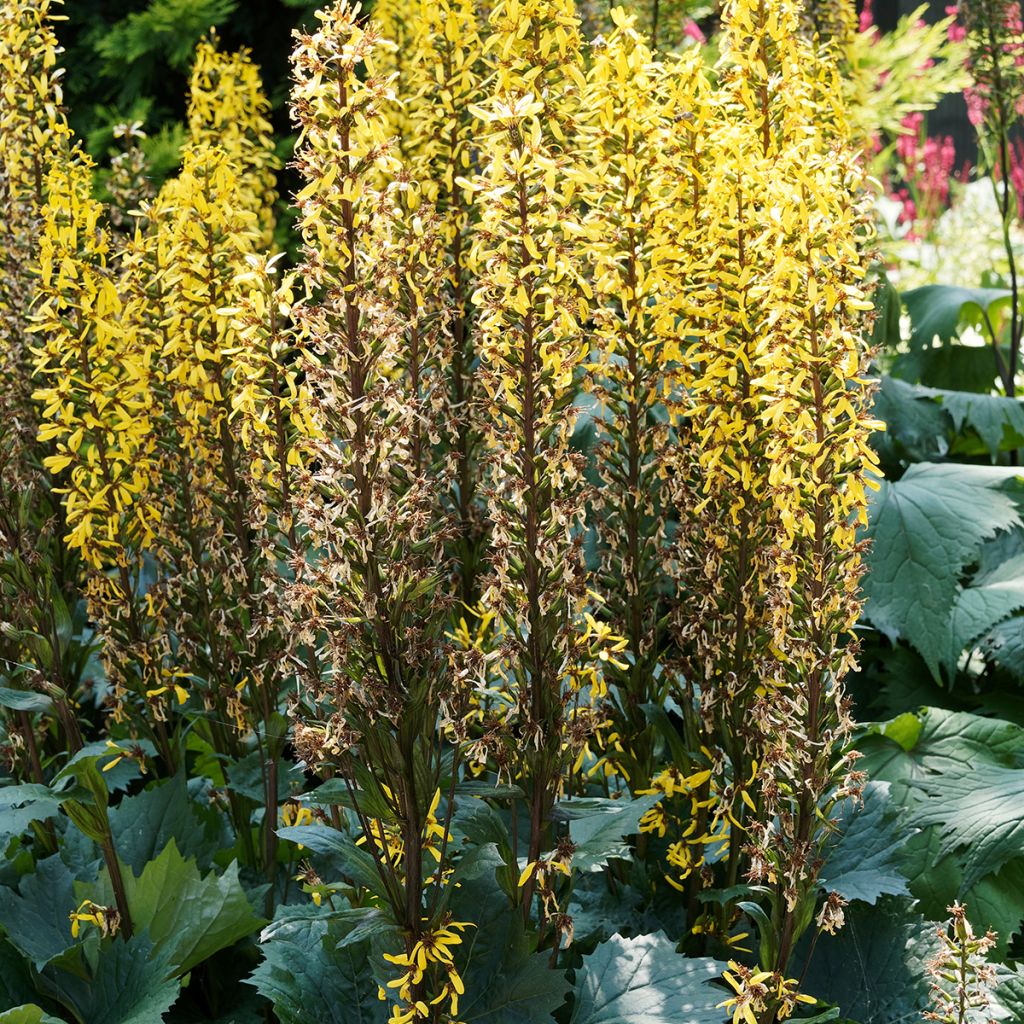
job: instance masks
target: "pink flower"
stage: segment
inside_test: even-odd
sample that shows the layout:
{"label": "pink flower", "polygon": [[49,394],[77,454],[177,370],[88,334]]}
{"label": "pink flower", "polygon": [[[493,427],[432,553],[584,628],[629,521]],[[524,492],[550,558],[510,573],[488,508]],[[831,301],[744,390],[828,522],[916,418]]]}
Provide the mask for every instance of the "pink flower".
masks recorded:
{"label": "pink flower", "polygon": [[[952,42],[962,42],[966,37],[966,28],[958,23],[954,20],[949,26],[947,30],[948,39]],[[958,12],[957,6],[955,5],[948,5],[945,9],[945,15],[955,18]]]}
{"label": "pink flower", "polygon": [[864,0],[864,5],[859,18],[859,31],[863,33],[874,27],[873,13],[872,8],[873,0]]}
{"label": "pink flower", "polygon": [[683,28],[684,35],[701,45],[706,44],[706,37],[696,22],[692,19],[688,19]]}

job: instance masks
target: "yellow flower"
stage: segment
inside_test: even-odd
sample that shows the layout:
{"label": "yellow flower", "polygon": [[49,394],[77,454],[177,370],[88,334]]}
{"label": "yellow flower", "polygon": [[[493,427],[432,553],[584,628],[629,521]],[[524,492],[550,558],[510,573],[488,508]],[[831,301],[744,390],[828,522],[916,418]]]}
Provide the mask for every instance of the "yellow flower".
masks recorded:
{"label": "yellow flower", "polygon": [[[438,1006],[448,1001],[448,1011],[453,1018],[458,1015],[458,999],[465,991],[464,983],[453,963],[453,948],[462,942],[461,932],[474,925],[467,922],[448,921],[443,926],[422,933],[406,954],[383,954],[385,961],[406,969],[402,975],[388,982],[385,988],[396,989],[399,1000],[392,1008],[392,1020],[410,1021],[427,1018],[430,1014],[429,1006]],[[436,969],[440,986],[436,994],[425,993],[421,999],[413,1000],[413,988],[422,984],[426,976]]]}
{"label": "yellow flower", "polygon": [[116,934],[120,926],[120,916],[114,908],[99,905],[87,899],[80,904],[77,909],[69,914],[71,934],[75,940],[79,937],[82,925],[92,925],[100,930],[101,936],[105,938]]}
{"label": "yellow flower", "polygon": [[729,961],[729,970],[723,971],[723,977],[736,994],[716,1005],[731,1010],[733,1024],[759,1024],[758,1015],[766,1012],[769,989],[765,983],[772,978],[771,972],[757,968],[751,969],[743,966],[734,961]]}

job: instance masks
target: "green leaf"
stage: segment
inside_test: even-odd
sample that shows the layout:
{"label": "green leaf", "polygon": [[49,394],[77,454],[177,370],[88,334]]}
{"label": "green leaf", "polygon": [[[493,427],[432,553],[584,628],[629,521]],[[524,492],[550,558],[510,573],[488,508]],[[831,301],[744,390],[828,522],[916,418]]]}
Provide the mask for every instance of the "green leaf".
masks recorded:
{"label": "green leaf", "polygon": [[[823,1001],[838,1005],[843,1015],[862,1024],[894,1024],[920,1021],[920,1012],[929,1005],[930,980],[924,966],[938,947],[934,926],[910,910],[912,903],[904,898],[884,897],[874,907],[861,902],[846,908],[846,925],[834,935],[822,934],[815,945],[801,990]],[[789,973],[799,978],[804,967],[799,954]]]}
{"label": "green leaf", "polygon": [[941,665],[951,677],[955,671],[961,653],[1011,614],[1024,606],[1024,556],[1018,556],[993,570],[975,576],[968,587],[963,588],[957,595],[951,619],[948,643]]}
{"label": "green leaf", "polygon": [[1002,530],[1022,525],[1014,499],[1002,489],[1016,480],[1019,471],[1008,468],[931,464],[914,466],[897,482],[882,481],[871,503],[867,536],[872,542],[863,589],[866,601],[865,616],[892,640],[903,637],[921,653],[936,678],[947,647],[949,626],[960,590],[959,575],[976,558],[983,541]]}
{"label": "green leaf", "polygon": [[27,962],[9,942],[0,938],[0,1009],[5,1010],[30,1002],[38,997]]}
{"label": "green leaf", "polygon": [[904,292],[902,298],[912,323],[911,348],[930,348],[936,336],[942,342],[952,341],[961,325],[969,325],[986,332],[985,314],[994,319],[998,316],[1000,305],[1005,306],[1013,293],[1007,289],[958,287],[943,285],[930,285]]}
{"label": "green leaf", "polygon": [[[874,401],[874,414],[885,421],[887,430],[873,438],[873,443],[888,449],[899,446],[916,462],[946,454],[950,448],[946,435],[973,432],[982,443],[980,450],[976,442],[954,441],[953,450],[969,453],[985,450],[994,458],[999,451],[1024,447],[1024,403],[1015,398],[976,392],[936,388],[912,384],[883,374]],[[889,454],[900,454],[898,450]]]}
{"label": "green leaf", "polygon": [[970,887],[986,875],[996,871],[1020,854],[1024,846],[1024,771],[990,764],[977,764],[966,773],[946,773],[939,778],[917,780],[916,785],[927,798],[916,805],[913,822],[922,827],[933,825],[940,826],[941,852],[964,851],[964,885]]}
{"label": "green leaf", "polygon": [[947,894],[946,906],[958,895],[966,907],[969,918],[979,933],[991,929],[997,933],[999,943],[993,956],[1005,957],[1012,936],[1024,929],[1024,857],[1018,857],[1008,863],[996,873],[988,875],[967,891],[955,890]]}
{"label": "green leaf", "polygon": [[900,809],[891,802],[888,783],[872,781],[865,787],[862,805],[849,798],[836,808],[834,814],[839,819],[838,836],[830,845],[825,864],[820,875],[820,885],[824,890],[837,892],[849,901],[857,900],[872,904],[882,895],[910,895],[906,880],[899,867],[899,853],[910,834],[905,823],[900,820]]}
{"label": "green leaf", "polygon": [[901,311],[900,294],[882,267],[876,267],[872,275],[876,282],[872,295],[876,315],[871,337],[872,348],[883,347],[895,347],[900,343],[901,337],[900,327]]}
{"label": "green leaf", "polygon": [[863,755],[859,764],[872,779],[901,784],[899,790],[894,787],[891,795],[903,804],[921,797],[921,790],[906,790],[906,784],[942,773],[969,774],[976,765],[988,764],[1012,767],[1024,764],[1024,728],[1013,723],[966,713],[937,708],[925,708],[918,714],[904,714],[889,722],[866,726],[854,744]]}
{"label": "green leaf", "polygon": [[[575,944],[587,948],[597,942],[603,941],[622,931],[647,931],[651,929],[640,927],[647,898],[632,886],[619,884],[612,892],[603,874],[594,873],[580,876],[575,882],[568,909],[573,921]],[[707,890],[716,894],[720,890]]]}
{"label": "green leaf", "polygon": [[[264,785],[264,760],[259,751],[254,751],[239,760],[228,763],[225,769],[227,777],[227,788],[261,805],[265,804],[266,796]],[[279,802],[282,802],[299,789],[302,778],[301,773],[294,772],[294,766],[291,762],[277,760],[277,785]]]}
{"label": "green leaf", "polygon": [[78,905],[75,899],[71,874],[57,854],[38,863],[35,872],[22,878],[17,893],[5,888],[0,888],[0,922],[7,934],[8,941],[39,970],[48,962],[58,957],[73,946],[70,928],[69,915]]}
{"label": "green leaf", "polygon": [[386,893],[372,855],[366,850],[356,845],[352,839],[332,827],[323,825],[289,826],[278,830],[279,837],[296,843],[316,853],[335,856],[339,860],[343,870],[356,884],[384,898]]}
{"label": "green leaf", "polygon": [[1024,616],[1016,616],[997,623],[982,641],[982,647],[987,657],[1001,667],[1019,678],[1024,678]]}
{"label": "green leaf", "polygon": [[[172,838],[157,858],[146,865],[140,876],[124,871],[126,896],[135,929],[148,932],[155,949],[166,959],[174,975],[182,975],[214,954],[257,930],[262,922],[254,914],[238,878],[238,865],[235,861],[220,877],[214,871],[201,878],[195,860],[184,860]],[[114,898],[109,876],[105,871],[94,885],[78,884],[79,894],[103,905],[114,905]]]}
{"label": "green leaf", "polygon": [[995,1002],[1009,1014],[1009,1018],[1014,1021],[1024,1021],[1024,965],[1016,964],[1011,967],[1004,968],[1000,973],[995,994]]}
{"label": "green leaf", "polygon": [[41,975],[40,984],[47,992],[71,1010],[79,1020],[91,1024],[157,1024],[177,998],[180,983],[169,977],[169,966],[144,933],[138,933],[126,942],[118,938],[106,940],[101,944],[95,965],[88,979],[77,978],[51,965]]}
{"label": "green leaf", "polygon": [[0,1013],[0,1024],[64,1024],[60,1020],[45,1013],[39,1006],[32,1004],[26,1004]]}
{"label": "green leaf", "polygon": [[570,836],[576,847],[573,857],[573,866],[582,871],[597,871],[613,858],[630,859],[631,849],[625,838],[638,832],[640,818],[661,799],[661,794],[651,794],[636,798],[609,799],[587,798],[561,801],[555,805],[551,816],[556,820],[568,820]]}
{"label": "green leaf", "polygon": [[952,426],[949,416],[933,401],[923,398],[920,387],[900,380],[889,375],[881,375],[873,403],[873,415],[885,423],[885,429],[872,434],[871,443],[886,466],[893,465],[898,467],[901,461],[923,462],[944,456],[949,448],[948,435]]}
{"label": "green leaf", "polygon": [[716,1006],[725,998],[724,990],[707,985],[710,980],[720,977],[726,965],[708,958],[688,958],[677,954],[673,944],[661,933],[628,938],[618,935],[599,945],[584,961],[578,973],[571,1024],[705,1024],[721,1024],[727,1014]]}
{"label": "green leaf", "polygon": [[22,835],[33,821],[42,821],[57,814],[60,807],[60,801],[48,787],[35,784],[16,785],[0,787],[0,846],[5,845],[8,838]]}
{"label": "green leaf", "polygon": [[272,1005],[281,1024],[384,1024],[388,1017],[388,1003],[377,999],[377,987],[368,958],[369,946],[367,942],[339,944],[345,933],[332,930],[324,913],[313,907],[283,907],[278,909],[278,918],[262,932],[260,948],[264,959],[249,980]]}
{"label": "green leaf", "polygon": [[456,784],[455,791],[456,798],[463,797],[470,797],[478,799],[511,799],[524,796],[524,792],[521,787],[509,784],[500,785],[483,780],[465,780]]}
{"label": "green leaf", "polygon": [[526,933],[521,915],[510,911],[505,898],[495,891],[492,877],[480,876],[460,886],[452,898],[454,918],[475,924],[464,933],[463,943],[455,953],[467,990],[460,1001],[459,1019],[467,1024],[537,1024],[551,1021],[551,1014],[564,1003],[569,987],[564,971],[549,967],[550,954],[535,952],[532,938]]}
{"label": "green leaf", "polygon": [[5,707],[15,711],[38,712],[52,711],[53,704],[50,698],[42,694],[31,691],[13,689],[5,687],[0,687],[0,707]]}
{"label": "green leaf", "polygon": [[926,389],[932,397],[936,398],[949,413],[957,432],[962,432],[966,426],[977,433],[993,459],[1000,450],[1020,448],[1024,443],[1024,404],[1014,398],[940,389]]}
{"label": "green leaf", "polygon": [[[125,790],[143,774],[135,758],[124,758],[107,770],[103,769],[116,757],[104,742],[96,741],[86,745],[73,756],[55,777],[55,782],[74,777],[82,786],[91,790],[97,798],[101,791],[113,793],[120,790]],[[155,757],[155,748],[149,740],[133,740],[132,745],[140,748],[149,757]]]}
{"label": "green leaf", "polygon": [[[974,392],[989,395],[997,384],[996,364],[991,346],[966,345],[955,341],[935,348],[923,348],[899,355],[891,366],[892,374],[905,380],[936,388]],[[1002,344],[1001,349],[1004,361],[1009,360],[1009,347]]]}
{"label": "green leaf", "polygon": [[154,860],[172,839],[184,858],[194,857],[201,868],[208,869],[217,851],[230,845],[222,816],[205,812],[189,797],[184,776],[180,774],[172,779],[152,786],[133,796],[122,799],[118,806],[110,810],[109,819],[119,857],[136,873],[140,873],[149,861]]}

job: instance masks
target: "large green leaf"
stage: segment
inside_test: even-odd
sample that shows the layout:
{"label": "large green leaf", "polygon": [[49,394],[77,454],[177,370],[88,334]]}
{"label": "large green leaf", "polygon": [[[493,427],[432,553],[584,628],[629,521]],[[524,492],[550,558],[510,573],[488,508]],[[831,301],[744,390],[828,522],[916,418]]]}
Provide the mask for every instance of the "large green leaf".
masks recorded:
{"label": "large green leaf", "polygon": [[64,1024],[60,1020],[47,1014],[41,1007],[33,1004],[26,1004],[0,1013],[0,1024]]}
{"label": "large green leaf", "polygon": [[873,399],[873,416],[885,423],[885,428],[872,434],[871,443],[880,456],[883,466],[898,470],[902,462],[921,462],[939,458],[947,454],[950,446],[948,438],[952,425],[949,417],[937,403],[922,396],[920,386],[908,383],[888,375],[882,375]]}
{"label": "large green leaf", "polygon": [[324,912],[312,907],[281,907],[277,919],[261,934],[261,949],[264,959],[249,980],[272,1005],[281,1024],[384,1024],[388,1017],[388,1003],[377,999],[377,986],[368,957],[367,942],[338,944],[345,934],[329,930],[329,922]]}
{"label": "large green leaf", "polygon": [[903,293],[902,298],[911,320],[912,328],[910,342],[911,348],[929,348],[937,337],[942,342],[952,341],[961,326],[970,325],[982,331],[986,330],[985,314],[992,318],[998,315],[1000,306],[1005,306],[1013,293],[1007,289],[985,288],[970,288],[942,285],[929,285]]}
{"label": "large green leaf", "polygon": [[980,932],[991,928],[998,936],[998,945],[995,956],[1003,957],[1013,936],[1024,929],[1024,856],[1018,856],[995,873],[986,876],[970,889],[962,893],[961,897],[967,909],[969,918]]}
{"label": "large green leaf", "polygon": [[1024,766],[1024,728],[1013,723],[939,708],[926,708],[917,714],[906,713],[888,722],[866,726],[855,742],[863,760],[857,763],[874,779],[898,784],[892,795],[902,803],[913,802],[922,796],[922,790],[906,790],[907,784],[941,774],[968,774],[978,765],[987,764],[1007,767]]}
{"label": "large green leaf", "polygon": [[458,920],[469,921],[475,926],[467,930],[456,956],[463,968],[466,992],[460,1002],[459,1019],[469,1024],[537,1024],[551,1020],[551,1015],[564,1001],[569,987],[564,971],[549,967],[550,954],[535,952],[520,914],[510,913],[507,902],[485,875],[462,885],[453,898],[453,912]]}
{"label": "large green leaf", "polygon": [[[1024,404],[1019,399],[983,393],[928,387],[909,383],[883,374],[874,401],[874,414],[885,422],[886,430],[875,437],[872,442],[895,455],[905,454],[917,462],[944,455],[950,450],[970,454],[986,450],[993,458],[999,451],[1024,447]],[[955,435],[965,435],[965,431],[977,435],[977,440],[970,440],[970,435],[955,440]]]}
{"label": "large green leaf", "polygon": [[336,858],[345,873],[357,884],[382,897],[387,895],[372,855],[367,850],[356,845],[352,839],[330,826],[314,825],[288,826],[277,831],[281,838],[294,842],[303,848]]}
{"label": "large green leaf", "polygon": [[676,953],[674,946],[662,933],[628,938],[618,935],[599,945],[584,961],[578,973],[570,1024],[722,1024],[727,1015],[718,1005],[726,996],[722,989],[710,986],[708,982],[720,976],[727,965],[708,958],[687,958]]}
{"label": "large green leaf", "polygon": [[1003,620],[1024,606],[1024,556],[1017,556],[997,568],[974,577],[969,586],[962,588],[957,594],[949,626],[949,638],[941,665],[950,676],[954,673],[961,654],[965,649],[981,639]]}
{"label": "large green leaf", "polygon": [[[995,927],[1000,933],[1001,952],[1024,916],[1024,856],[1012,833],[1022,816],[1015,783],[1024,773],[1024,729],[1015,724],[972,714],[929,708],[917,715],[907,714],[871,729],[855,741],[865,755],[861,763],[874,779],[888,778],[894,801],[903,809],[906,826],[917,830],[899,851],[900,866],[919,905],[917,909],[933,919],[943,919],[954,898],[963,901],[976,928]],[[1009,777],[1009,788],[1003,788],[1003,777]]]}
{"label": "large green leaf", "polygon": [[222,828],[222,816],[204,814],[189,797],[184,776],[180,774],[173,778],[148,788],[133,796],[125,798],[108,813],[119,856],[135,873],[140,873],[148,862],[156,858],[172,838],[183,856],[195,858],[199,866],[205,869],[211,865],[214,855],[227,844]]}
{"label": "large green leaf", "polygon": [[1015,616],[996,624],[983,640],[982,645],[987,657],[1000,667],[1024,680],[1024,616]]}
{"label": "large green leaf", "polygon": [[32,1001],[38,997],[27,962],[9,942],[0,939],[0,1010],[6,1010]]}
{"label": "large green leaf", "polygon": [[42,821],[58,813],[60,806],[60,799],[46,786],[34,784],[24,784],[0,787],[0,846],[4,845],[5,839],[25,833],[32,821]]}
{"label": "large green leaf", "polygon": [[597,871],[613,858],[628,859],[632,853],[626,837],[638,833],[640,818],[661,799],[660,794],[652,794],[641,797],[616,799],[588,798],[560,801],[551,814],[557,820],[568,820],[570,836],[576,848],[573,855],[573,867],[583,871]]}
{"label": "large green leaf", "polygon": [[41,988],[71,1010],[82,1024],[158,1024],[178,996],[179,982],[170,977],[170,964],[154,947],[145,933],[138,933],[126,942],[118,938],[103,940],[90,975],[87,979],[76,977],[52,965],[47,967],[40,977]]}
{"label": "large green leaf", "polygon": [[[262,922],[255,916],[238,879],[238,866],[236,861],[219,877],[214,871],[202,877],[194,860],[184,860],[172,838],[157,858],[146,865],[139,877],[124,871],[126,896],[135,929],[147,931],[157,951],[165,957],[175,975],[182,975],[214,954],[257,930]],[[104,872],[94,885],[78,884],[79,896],[106,905],[113,905],[114,897],[108,874]]]}
{"label": "large green leaf", "polygon": [[[874,906],[858,903],[846,908],[846,925],[834,935],[822,934],[816,942],[801,988],[806,993],[839,1006],[843,1017],[864,1024],[917,1024],[921,1013],[929,1004],[930,980],[924,966],[938,947],[935,928],[912,910],[911,900],[886,896]],[[791,970],[794,977],[800,977],[804,965],[799,955]]]}
{"label": "large green leaf", "polygon": [[0,687],[0,706],[19,711],[34,712],[50,711],[53,707],[52,700],[43,694],[27,690],[19,690],[6,687]]}
{"label": "large green leaf", "polygon": [[1024,1021],[1024,965],[1018,964],[1011,968],[1006,968],[1000,973],[998,986],[995,993],[995,1000],[1009,1015],[1009,1019],[1016,1022]]}
{"label": "large green leaf", "polygon": [[939,826],[943,853],[962,851],[964,858],[964,885],[970,887],[986,875],[997,871],[1024,851],[1024,771],[990,764],[977,764],[965,773],[948,773],[939,778],[917,780],[916,786],[928,797],[917,804],[914,814],[914,824]]}
{"label": "large green leaf", "polygon": [[57,854],[38,863],[35,872],[22,878],[17,892],[0,887],[0,924],[6,932],[9,942],[39,969],[71,948],[73,944],[70,928],[69,915],[78,904],[75,899],[71,874]]}
{"label": "large green leaf", "polygon": [[893,640],[901,636],[918,649],[937,678],[948,644],[949,629],[960,588],[959,576],[975,558],[983,542],[999,531],[1022,525],[1017,505],[1006,489],[1017,480],[1018,470],[993,467],[930,464],[913,466],[898,482],[883,481],[871,504],[867,537],[873,542],[868,560],[869,571],[863,584],[866,617]]}
{"label": "large green leaf", "polygon": [[900,849],[911,834],[899,817],[899,809],[891,802],[888,783],[873,781],[865,786],[863,802],[857,805],[851,798],[846,800],[834,811],[839,823],[836,837],[830,844],[820,876],[820,884],[825,890],[837,892],[847,900],[860,900],[873,905],[881,895],[910,895],[906,879],[900,869]]}

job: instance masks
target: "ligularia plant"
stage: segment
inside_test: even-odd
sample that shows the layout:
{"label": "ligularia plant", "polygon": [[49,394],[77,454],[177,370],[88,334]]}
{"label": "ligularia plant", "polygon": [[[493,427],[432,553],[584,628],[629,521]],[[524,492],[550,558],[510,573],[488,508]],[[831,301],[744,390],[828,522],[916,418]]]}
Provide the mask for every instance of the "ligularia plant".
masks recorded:
{"label": "ligularia plant", "polygon": [[[653,967],[699,1018],[772,1024],[815,1002],[801,965],[844,924],[845,887],[823,884],[837,821],[862,795],[844,681],[855,663],[866,489],[872,484],[865,279],[871,244],[861,140],[849,126],[840,73],[854,13],[847,0],[806,12],[797,0],[728,0],[712,68],[698,45],[658,50],[701,32],[682,28],[683,4],[578,9],[571,0],[381,0],[368,10],[337,0],[297,34],[292,56],[298,264],[270,248],[289,231],[275,216],[279,162],[259,73],[248,52],[223,53],[212,35],[196,48],[180,170],[157,190],[147,183],[139,125],[126,125],[104,205],[94,194],[94,166],[63,123],[53,33],[24,3],[0,13],[0,200],[6,213],[0,304],[4,409],[15,414],[14,480],[52,480],[72,602],[103,657],[103,688],[92,703],[55,668],[38,688],[59,697],[12,730],[19,778],[59,783],[43,818],[68,812],[101,847],[110,885],[75,893],[70,940],[102,949],[164,937],[147,912],[136,840],[118,847],[107,803],[144,773],[190,778],[179,799],[202,798],[206,825],[166,812],[185,844],[224,811],[221,833],[249,891],[218,912],[260,924],[248,908],[259,898],[269,924],[254,982],[284,1021],[333,1019],[338,1004],[392,1024],[497,1019],[513,1004],[533,1020],[594,1018],[621,960]],[[105,764],[84,744],[80,725],[102,719]],[[319,969],[308,1007],[287,987]],[[36,837],[52,853],[61,834],[52,819]],[[74,753],[75,787],[52,770]]]}

